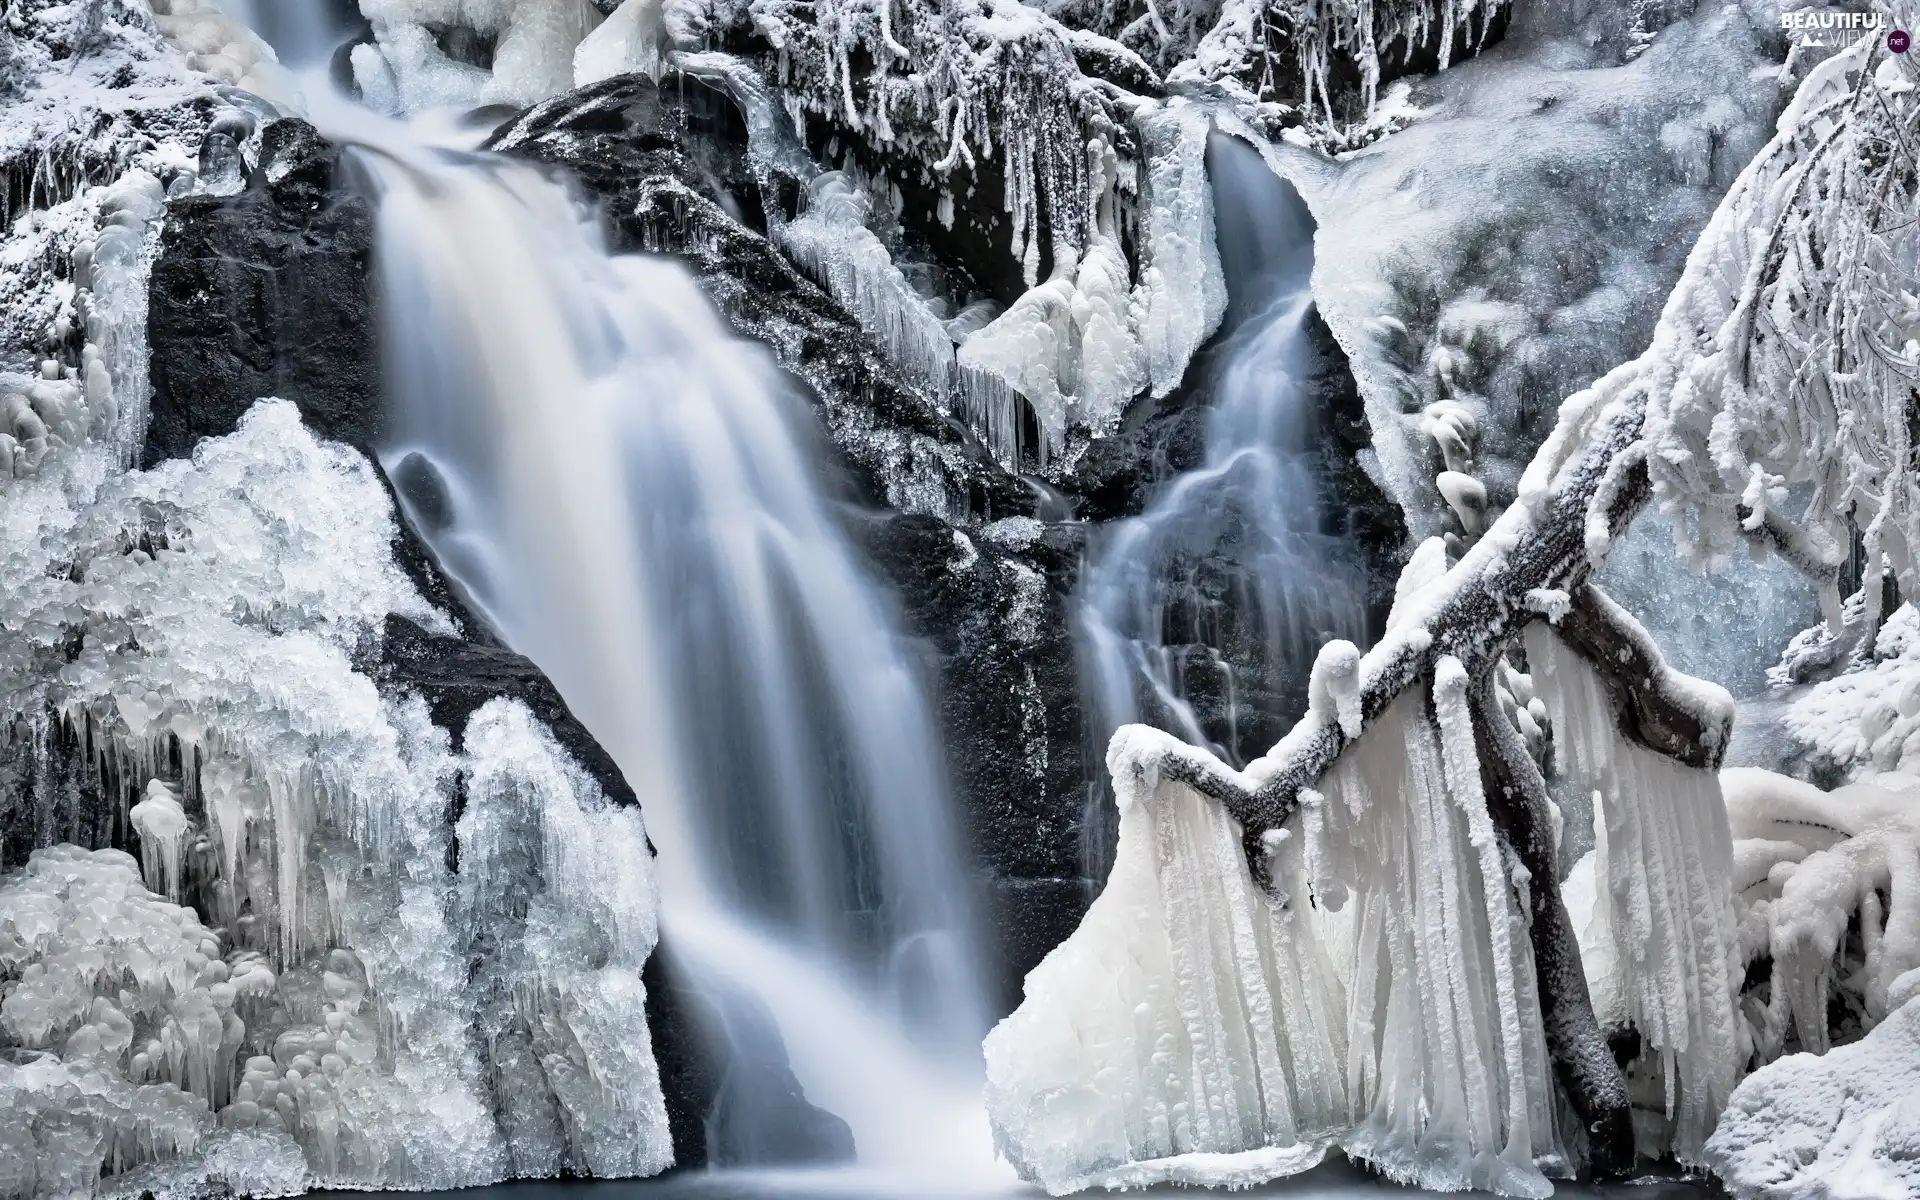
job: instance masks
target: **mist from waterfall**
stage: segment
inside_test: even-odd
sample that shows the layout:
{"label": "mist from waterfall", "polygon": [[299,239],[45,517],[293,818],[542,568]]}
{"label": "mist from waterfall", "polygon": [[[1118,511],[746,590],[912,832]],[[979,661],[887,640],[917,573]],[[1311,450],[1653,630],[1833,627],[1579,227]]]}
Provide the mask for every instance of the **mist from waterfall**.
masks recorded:
{"label": "mist from waterfall", "polygon": [[[889,602],[865,574],[822,486],[807,408],[761,348],[733,337],[684,267],[663,259],[609,253],[596,220],[562,186],[529,166],[496,157],[422,149],[388,135],[357,155],[374,181],[390,411],[382,462],[440,563],[505,641],[540,665],[636,790],[658,855],[663,935],[676,970],[721,1013],[735,1063],[778,1057],[768,1015],[809,1101],[848,1122],[861,1163],[993,1163],[979,1103],[979,1040],[985,1029],[965,875],[950,812],[942,743]],[[764,1103],[743,1081],[725,1081],[707,1124],[710,1160],[750,1164],[780,1157]]]}
{"label": "mist from waterfall", "polygon": [[[1361,569],[1340,538],[1323,532],[1315,456],[1316,424],[1308,382],[1314,354],[1309,335],[1314,224],[1305,204],[1249,144],[1215,133],[1206,160],[1214,197],[1216,237],[1231,297],[1223,333],[1205,386],[1211,402],[1203,463],[1163,485],[1142,514],[1107,529],[1091,548],[1078,613],[1082,662],[1091,694],[1097,748],[1121,725],[1138,722],[1160,726],[1236,765],[1242,761],[1242,723],[1260,711],[1290,721],[1304,705],[1306,676],[1318,647],[1332,637],[1359,638],[1365,627],[1365,585]],[[1113,804],[1104,778],[1090,786],[1081,850],[1086,879],[1104,881],[1112,852]],[[1265,679],[1224,645],[1231,639],[1265,657]]]}

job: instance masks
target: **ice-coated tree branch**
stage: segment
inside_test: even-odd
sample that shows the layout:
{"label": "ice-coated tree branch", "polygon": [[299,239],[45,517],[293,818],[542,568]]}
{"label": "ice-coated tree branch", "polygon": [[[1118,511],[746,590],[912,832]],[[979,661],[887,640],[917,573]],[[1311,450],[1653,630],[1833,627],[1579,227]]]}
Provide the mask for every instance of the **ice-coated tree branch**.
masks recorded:
{"label": "ice-coated tree branch", "polygon": [[[1246,773],[1263,781],[1255,792],[1231,786],[1224,776],[1194,786],[1219,800],[1244,828],[1249,864],[1257,881],[1267,882],[1260,835],[1285,824],[1299,807],[1300,797],[1404,690],[1429,675],[1442,655],[1453,655],[1472,673],[1487,668],[1524,625],[1541,617],[1528,595],[1541,590],[1572,591],[1583,585],[1592,566],[1587,547],[1588,510],[1598,496],[1604,500],[1608,528],[1621,529],[1648,496],[1643,469],[1629,469],[1624,480],[1610,473],[1615,460],[1638,439],[1641,417],[1637,390],[1618,372],[1566,406],[1561,422],[1598,427],[1551,486],[1539,486],[1516,503],[1452,570],[1417,600],[1421,610],[1360,659],[1351,684],[1357,694],[1359,721],[1351,726],[1311,712],[1266,757],[1250,765]],[[1577,433],[1565,428],[1543,452],[1543,459],[1562,453]],[[1170,758],[1163,769],[1171,777],[1199,769]],[[1617,391],[1624,393],[1616,405],[1602,404]],[[1550,464],[1538,459],[1534,467],[1544,473]]]}
{"label": "ice-coated tree branch", "polygon": [[1632,1167],[1635,1155],[1629,1096],[1625,1080],[1596,1018],[1575,933],[1556,881],[1557,850],[1547,787],[1518,732],[1503,714],[1494,691],[1494,673],[1490,666],[1475,679],[1469,707],[1490,815],[1502,839],[1529,876],[1522,892],[1547,1045],[1560,1082],[1588,1134],[1590,1167],[1596,1176],[1619,1176]]}
{"label": "ice-coated tree branch", "polygon": [[1701,770],[1718,771],[1730,740],[1734,714],[1724,692],[1674,671],[1665,661],[1648,633],[1635,618],[1590,582],[1572,591],[1569,609],[1555,626],[1557,634],[1596,670],[1613,696],[1616,716],[1622,735],[1663,755]]}

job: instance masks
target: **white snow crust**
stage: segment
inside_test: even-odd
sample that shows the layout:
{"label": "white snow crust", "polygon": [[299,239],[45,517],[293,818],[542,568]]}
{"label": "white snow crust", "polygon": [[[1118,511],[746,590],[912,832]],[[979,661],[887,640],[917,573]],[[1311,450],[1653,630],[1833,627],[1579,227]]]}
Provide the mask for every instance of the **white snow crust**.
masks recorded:
{"label": "white snow crust", "polygon": [[1733,1195],[1743,1200],[1904,1200],[1920,1193],[1920,1000],[1909,1000],[1862,1040],[1823,1055],[1795,1054],[1760,1068],[1737,1088],[1705,1154]]}
{"label": "white snow crust", "polygon": [[1866,779],[1886,771],[1920,772],[1920,613],[1908,602],[1892,612],[1878,631],[1870,655],[1853,662],[1843,674],[1817,683],[1793,696],[1783,715],[1783,727],[1811,753],[1816,763],[1852,779]]}

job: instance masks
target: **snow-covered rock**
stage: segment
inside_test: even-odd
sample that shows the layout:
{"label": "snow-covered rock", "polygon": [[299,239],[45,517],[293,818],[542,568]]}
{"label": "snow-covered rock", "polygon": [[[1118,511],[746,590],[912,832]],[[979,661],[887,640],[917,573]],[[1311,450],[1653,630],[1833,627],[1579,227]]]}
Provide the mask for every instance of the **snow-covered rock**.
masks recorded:
{"label": "snow-covered rock", "polygon": [[1740,1200],[1902,1200],[1920,1193],[1920,1001],[1909,1000],[1860,1041],[1822,1055],[1795,1054],[1767,1065],[1748,1077],[1736,1090],[1706,1150],[1708,1161],[1731,1193]]}
{"label": "snow-covered rock", "polygon": [[1911,774],[1920,771],[1920,612],[1909,602],[1891,613],[1876,635],[1870,654],[1850,664],[1846,671],[1794,694],[1782,717],[1785,730],[1809,751],[1816,766],[1851,779],[1869,779],[1879,773],[1901,771]]}

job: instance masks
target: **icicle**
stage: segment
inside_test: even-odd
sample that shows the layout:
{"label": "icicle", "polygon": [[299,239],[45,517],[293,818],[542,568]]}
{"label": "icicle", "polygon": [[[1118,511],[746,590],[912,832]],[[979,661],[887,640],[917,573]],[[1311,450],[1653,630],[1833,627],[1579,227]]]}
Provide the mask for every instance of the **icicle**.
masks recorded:
{"label": "icicle", "polygon": [[[1117,735],[1108,758],[1122,815],[1114,873],[1078,931],[1028,977],[1026,1003],[987,1038],[988,1104],[1002,1146],[1023,1173],[1056,1193],[1092,1185],[1139,1187],[1166,1180],[1242,1187],[1316,1164],[1345,1118],[1343,990],[1314,930],[1311,908],[1275,906],[1253,886],[1241,855],[1239,829],[1215,804],[1153,770],[1162,753],[1188,751],[1165,734],[1129,726]],[[1309,894],[1296,838],[1279,841],[1275,867],[1294,895]]]}
{"label": "icicle", "polygon": [[1605,925],[1630,1019],[1648,1051],[1662,1060],[1671,1150],[1681,1162],[1700,1164],[1703,1147],[1744,1063],[1734,1012],[1734,926],[1732,906],[1732,843],[1717,775],[1681,765],[1626,738],[1618,732],[1612,700],[1602,679],[1542,622],[1527,628],[1526,641],[1534,686],[1546,705],[1567,775],[1597,793],[1596,912]]}
{"label": "icicle", "polygon": [[190,824],[172,790],[157,778],[148,783],[144,799],[130,810],[131,820],[140,837],[144,876],[149,889],[164,894],[177,903],[181,900],[182,862]]}

